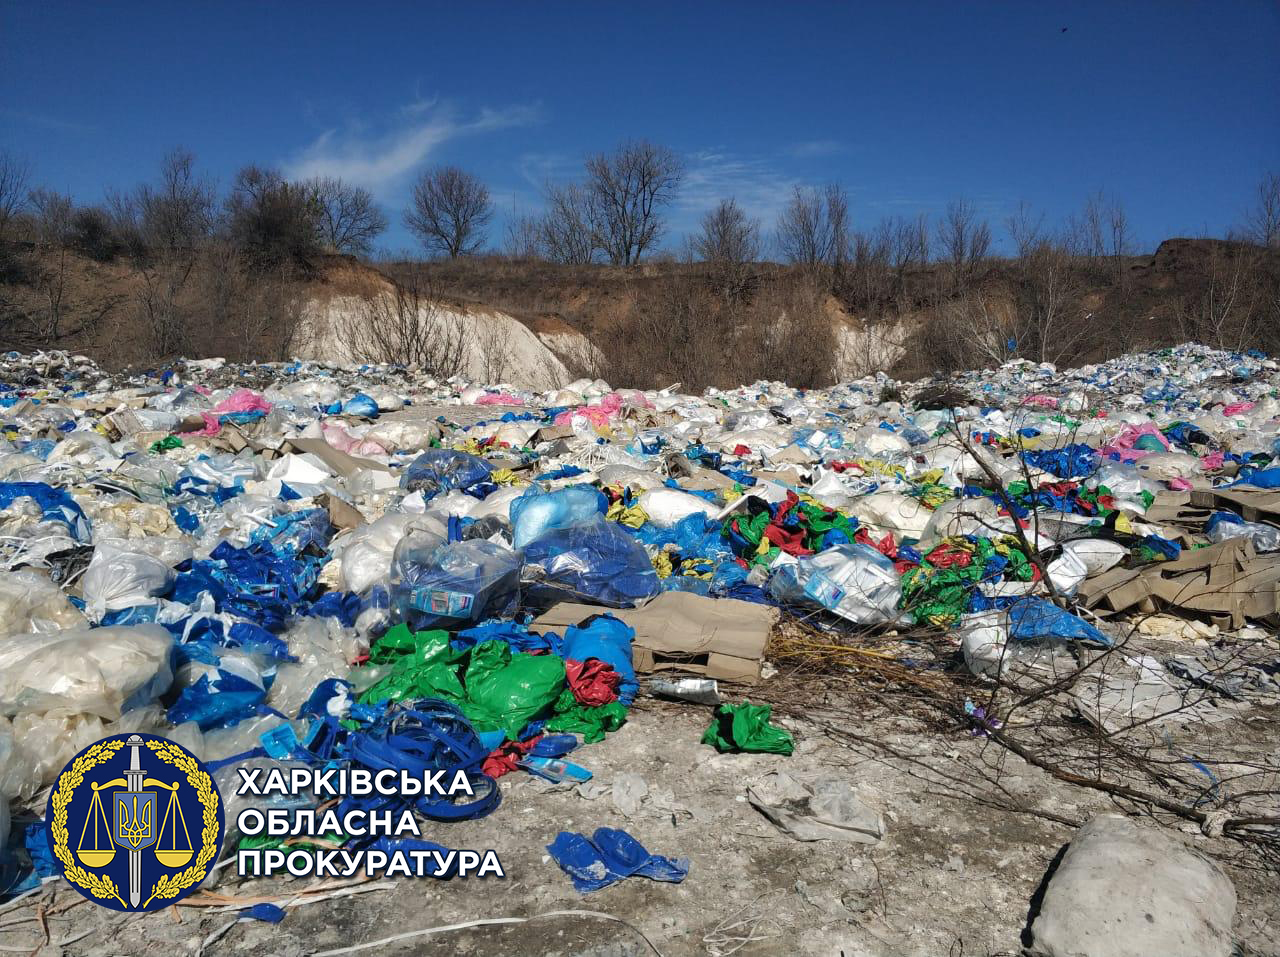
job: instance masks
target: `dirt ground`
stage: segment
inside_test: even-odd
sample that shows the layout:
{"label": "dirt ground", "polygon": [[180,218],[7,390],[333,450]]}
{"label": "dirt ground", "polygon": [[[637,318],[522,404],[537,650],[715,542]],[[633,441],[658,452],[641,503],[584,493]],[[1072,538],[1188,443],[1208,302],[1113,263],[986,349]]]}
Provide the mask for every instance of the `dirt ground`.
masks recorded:
{"label": "dirt ground", "polygon": [[[356,951],[381,955],[646,955],[841,955],[845,957],[990,957],[1019,954],[1036,890],[1073,829],[1037,813],[1081,821],[1095,813],[1120,811],[1104,794],[1063,784],[964,730],[941,734],[906,716],[868,718],[855,729],[861,742],[828,732],[830,718],[801,716],[781,702],[781,723],[797,735],[794,755],[721,755],[698,741],[709,722],[709,708],[641,697],[623,729],[576,752],[576,761],[595,771],[594,783],[610,784],[619,773],[639,774],[650,789],[633,816],[625,817],[608,793],[589,800],[569,786],[551,786],[517,773],[502,778],[503,804],[487,819],[448,825],[423,835],[453,848],[496,849],[507,879],[398,880],[396,886],[292,908],[280,924],[235,919],[234,911],[192,906],[128,918],[87,904],[65,884],[49,883],[40,896],[52,943],[44,946],[32,899],[0,913],[0,951],[46,955],[302,955],[347,948],[423,928],[524,916],[529,922],[455,929]],[[850,781],[865,802],[883,813],[888,835],[877,845],[795,841],[782,834],[746,801],[745,788],[776,768],[805,781],[834,774]],[[544,850],[561,828],[589,833],[602,826],[626,828],[652,852],[690,859],[689,876],[679,885],[634,878],[581,896]],[[1245,954],[1280,955],[1280,878],[1238,859],[1240,846],[1184,826],[1186,841],[1222,859],[1240,897],[1235,931]],[[215,892],[242,897],[290,894],[311,881],[239,881],[221,880]],[[983,788],[979,771],[1001,761],[1000,794]],[[1275,714],[1250,724],[1275,739]],[[627,923],[579,914],[536,916],[566,910],[602,912]]]}

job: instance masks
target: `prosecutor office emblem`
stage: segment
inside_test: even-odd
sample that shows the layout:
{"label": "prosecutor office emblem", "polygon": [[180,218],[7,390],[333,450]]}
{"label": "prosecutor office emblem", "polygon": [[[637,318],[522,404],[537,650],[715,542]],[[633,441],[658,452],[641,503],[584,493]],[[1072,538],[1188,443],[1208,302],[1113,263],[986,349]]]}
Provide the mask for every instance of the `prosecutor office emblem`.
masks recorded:
{"label": "prosecutor office emblem", "polygon": [[50,797],[46,815],[48,842],[64,877],[87,898],[106,907],[126,911],[146,911],[168,906],[190,893],[203,881],[220,848],[223,834],[223,807],[216,786],[203,764],[184,748],[163,738],[133,734],[106,738],[81,751],[63,770]]}

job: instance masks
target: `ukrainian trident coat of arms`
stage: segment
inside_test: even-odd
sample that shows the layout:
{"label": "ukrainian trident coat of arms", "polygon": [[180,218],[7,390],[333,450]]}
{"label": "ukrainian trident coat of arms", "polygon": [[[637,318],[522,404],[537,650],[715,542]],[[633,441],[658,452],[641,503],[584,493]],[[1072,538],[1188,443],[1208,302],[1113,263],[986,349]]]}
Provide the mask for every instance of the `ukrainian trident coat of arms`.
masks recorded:
{"label": "ukrainian trident coat of arms", "polygon": [[162,738],[134,734],[103,739],[81,752],[63,770],[50,797],[47,814],[49,847],[59,863],[64,877],[88,898],[107,907],[127,911],[151,910],[170,905],[196,888],[205,877],[220,848],[223,831],[223,807],[213,779],[200,762],[180,745]]}

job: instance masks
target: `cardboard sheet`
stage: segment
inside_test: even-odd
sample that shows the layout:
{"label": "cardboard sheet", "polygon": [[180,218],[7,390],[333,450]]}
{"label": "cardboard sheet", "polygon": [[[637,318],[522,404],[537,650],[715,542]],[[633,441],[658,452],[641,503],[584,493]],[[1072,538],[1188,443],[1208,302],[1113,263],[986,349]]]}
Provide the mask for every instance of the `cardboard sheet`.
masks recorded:
{"label": "cardboard sheet", "polygon": [[639,672],[678,671],[727,681],[758,682],[764,649],[778,615],[777,608],[733,599],[714,599],[690,593],[670,591],[661,593],[641,608],[616,610],[574,603],[559,603],[534,621],[532,629],[559,630],[601,614],[612,614],[636,630],[632,661]]}

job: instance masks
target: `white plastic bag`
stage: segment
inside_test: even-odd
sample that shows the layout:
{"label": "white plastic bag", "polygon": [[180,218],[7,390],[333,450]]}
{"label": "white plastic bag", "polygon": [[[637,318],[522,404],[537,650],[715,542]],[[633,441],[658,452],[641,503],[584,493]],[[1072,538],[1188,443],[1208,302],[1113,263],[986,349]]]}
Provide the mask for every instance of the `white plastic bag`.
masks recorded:
{"label": "white plastic bag", "polygon": [[172,568],[159,559],[139,551],[121,549],[110,541],[97,544],[92,558],[81,580],[82,593],[86,604],[86,616],[92,621],[98,621],[108,612],[144,604],[167,591],[171,586],[175,576]]}
{"label": "white plastic bag", "polygon": [[659,488],[644,492],[639,498],[638,503],[648,516],[651,523],[660,528],[670,528],[688,516],[699,513],[712,517],[719,511],[719,506],[691,493],[669,488]]}
{"label": "white plastic bag", "polygon": [[434,548],[446,540],[448,531],[434,516],[399,513],[389,513],[374,522],[356,529],[335,544],[335,550],[341,549],[341,585],[344,590],[364,594],[375,585],[388,581],[392,558],[397,544],[410,532],[432,538]]}
{"label": "white plastic bag", "polygon": [[155,624],[87,629],[64,630],[53,635],[31,634],[0,639],[0,714],[13,715],[25,712],[65,711],[71,714],[91,714],[114,721],[128,706],[145,704],[166,691],[172,680],[169,658],[173,639],[167,630]]}
{"label": "white plastic bag", "polygon": [[781,601],[799,604],[816,604],[856,624],[870,624],[887,622],[897,617],[897,607],[901,597],[901,578],[890,560],[876,550],[861,544],[843,544],[780,566],[769,582],[769,593]]}
{"label": "white plastic bag", "polygon": [[31,633],[55,633],[67,628],[88,627],[85,617],[68,599],[59,588],[40,573],[31,569],[21,569],[0,574],[0,637]]}

